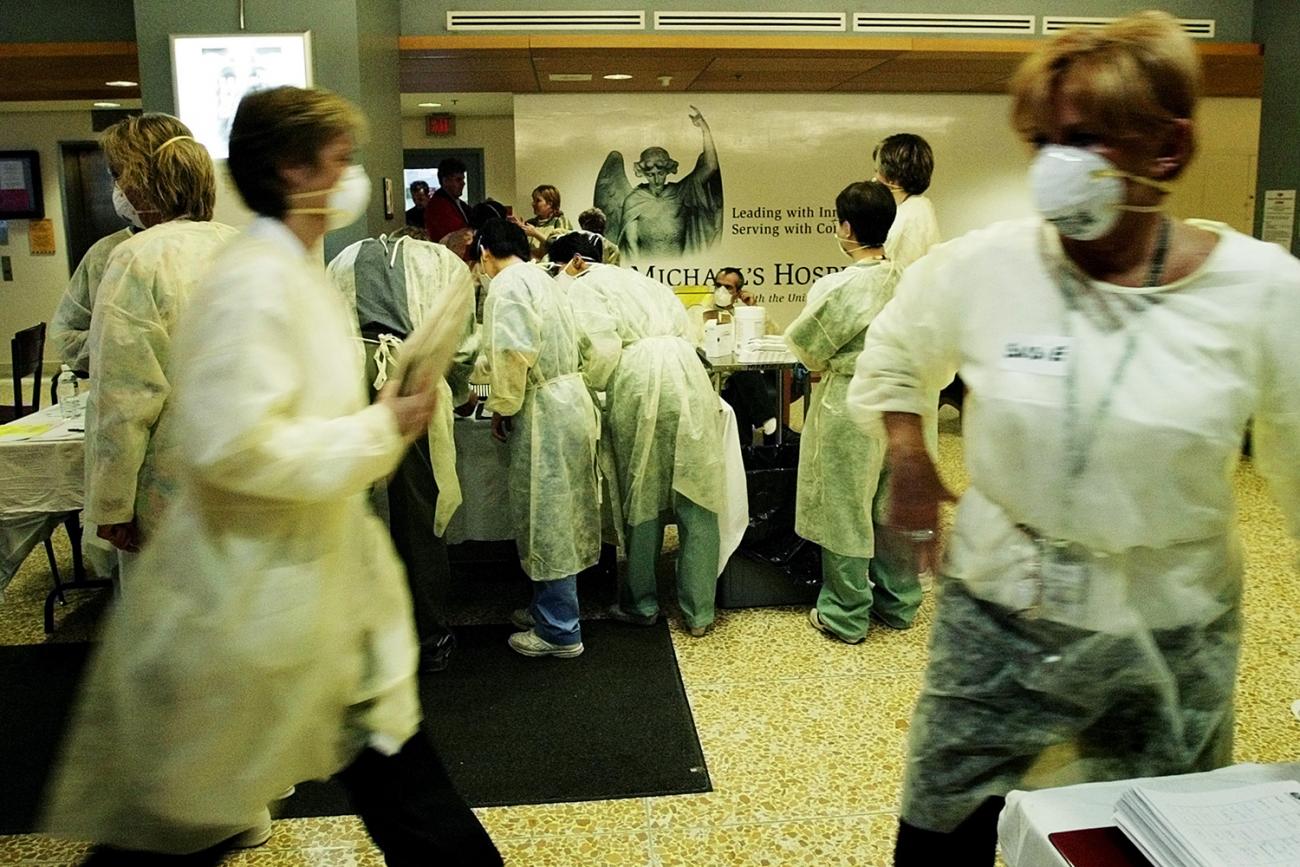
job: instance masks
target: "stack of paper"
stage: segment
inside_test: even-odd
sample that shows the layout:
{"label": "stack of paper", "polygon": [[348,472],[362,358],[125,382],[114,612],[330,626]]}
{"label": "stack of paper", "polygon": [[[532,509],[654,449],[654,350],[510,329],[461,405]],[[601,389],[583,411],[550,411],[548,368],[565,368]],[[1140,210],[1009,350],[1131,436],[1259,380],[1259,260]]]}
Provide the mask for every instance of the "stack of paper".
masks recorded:
{"label": "stack of paper", "polygon": [[736,349],[734,356],[738,362],[747,363],[787,363],[794,362],[796,358],[788,349],[783,337],[778,335],[771,335],[762,337],[752,338]]}
{"label": "stack of paper", "polygon": [[1300,865],[1300,781],[1283,781],[1198,792],[1170,792],[1141,787],[1131,789],[1117,802],[1115,823],[1156,867],[1276,867]]}

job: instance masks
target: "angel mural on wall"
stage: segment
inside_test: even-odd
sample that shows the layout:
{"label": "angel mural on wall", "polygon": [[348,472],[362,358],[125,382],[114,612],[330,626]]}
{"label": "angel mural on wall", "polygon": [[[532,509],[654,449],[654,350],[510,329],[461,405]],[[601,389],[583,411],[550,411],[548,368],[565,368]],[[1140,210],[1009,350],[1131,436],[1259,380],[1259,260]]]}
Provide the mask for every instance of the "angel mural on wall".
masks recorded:
{"label": "angel mural on wall", "polygon": [[712,247],[722,234],[723,190],[717,154],[710,128],[697,107],[690,106],[690,120],[702,133],[703,147],[694,169],[679,181],[669,182],[668,177],[678,172],[679,163],[662,147],[647,147],[632,166],[636,176],[647,181],[634,188],[628,181],[622,152],[613,150],[606,158],[597,177],[593,198],[595,205],[605,212],[608,221],[606,237],[618,246],[623,255],[633,260],[650,256],[679,256]]}

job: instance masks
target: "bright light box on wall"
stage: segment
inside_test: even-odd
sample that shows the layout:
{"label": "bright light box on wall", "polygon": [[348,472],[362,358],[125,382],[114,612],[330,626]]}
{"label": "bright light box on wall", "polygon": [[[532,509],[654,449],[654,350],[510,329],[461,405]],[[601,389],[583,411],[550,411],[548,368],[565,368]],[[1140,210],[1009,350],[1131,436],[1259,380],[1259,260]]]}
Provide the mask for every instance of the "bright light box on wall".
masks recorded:
{"label": "bright light box on wall", "polygon": [[177,114],[215,159],[227,158],[230,132],[237,106],[244,95],[254,91],[285,85],[307,87],[311,85],[310,32],[288,34],[171,35],[171,51]]}

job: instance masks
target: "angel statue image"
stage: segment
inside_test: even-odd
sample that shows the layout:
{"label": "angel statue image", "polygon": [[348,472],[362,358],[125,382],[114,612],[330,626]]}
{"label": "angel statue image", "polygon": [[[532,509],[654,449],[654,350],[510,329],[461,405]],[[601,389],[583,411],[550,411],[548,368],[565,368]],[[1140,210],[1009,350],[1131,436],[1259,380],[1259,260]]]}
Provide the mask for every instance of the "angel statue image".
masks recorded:
{"label": "angel statue image", "polygon": [[717,154],[710,128],[697,107],[690,106],[690,120],[702,132],[702,151],[692,172],[677,181],[669,182],[668,177],[677,173],[679,165],[664,148],[656,146],[644,149],[633,167],[635,174],[646,181],[633,189],[627,178],[622,152],[612,151],[605,159],[595,183],[594,204],[608,215],[606,237],[618,246],[623,255],[633,260],[653,256],[679,256],[712,247],[722,232],[723,198],[722,183]]}

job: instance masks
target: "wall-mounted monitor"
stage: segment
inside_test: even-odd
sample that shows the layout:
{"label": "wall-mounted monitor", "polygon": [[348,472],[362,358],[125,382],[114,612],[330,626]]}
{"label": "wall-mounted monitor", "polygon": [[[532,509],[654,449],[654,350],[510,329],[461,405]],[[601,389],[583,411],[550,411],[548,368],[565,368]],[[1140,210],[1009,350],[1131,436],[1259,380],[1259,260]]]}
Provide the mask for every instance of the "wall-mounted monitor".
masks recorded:
{"label": "wall-mounted monitor", "polygon": [[312,82],[309,32],[288,34],[171,35],[171,47],[177,115],[191,130],[196,139],[205,145],[214,159],[226,159],[231,125],[240,99],[249,92],[284,85],[308,87]]}
{"label": "wall-mounted monitor", "polygon": [[45,211],[42,188],[39,152],[34,150],[0,151],[0,220],[23,219],[43,219]]}

